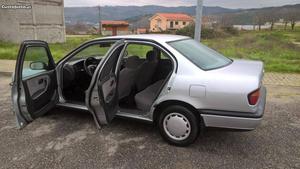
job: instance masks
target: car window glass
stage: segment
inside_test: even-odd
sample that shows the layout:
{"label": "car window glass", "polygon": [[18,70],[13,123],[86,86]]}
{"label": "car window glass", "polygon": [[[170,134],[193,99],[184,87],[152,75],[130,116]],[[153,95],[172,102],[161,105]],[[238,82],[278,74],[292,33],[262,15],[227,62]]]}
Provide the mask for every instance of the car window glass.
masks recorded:
{"label": "car window glass", "polygon": [[160,58],[163,59],[171,59],[169,57],[165,52],[161,51]]}
{"label": "car window glass", "polygon": [[153,50],[153,46],[145,44],[129,44],[127,47],[126,51],[127,55],[127,56],[124,57],[137,56],[140,58],[141,58],[145,59],[148,52],[149,51]]}
{"label": "car window glass", "polygon": [[231,63],[232,61],[224,56],[215,51],[196,41],[192,39],[186,39],[178,41],[170,42],[169,43],[170,47],[171,46],[188,59],[197,66],[204,70],[209,70],[219,68],[227,65]]}
{"label": "car window glass", "polygon": [[108,43],[94,44],[87,47],[83,49],[72,58],[71,60],[85,59],[89,57],[94,57],[98,59],[99,59],[103,58],[110,48],[111,46],[114,42],[110,42]]}
{"label": "car window glass", "polygon": [[23,78],[37,74],[44,71],[48,70],[49,66],[49,59],[48,54],[46,48],[42,47],[28,47],[26,50],[25,56],[22,69],[22,78]]}

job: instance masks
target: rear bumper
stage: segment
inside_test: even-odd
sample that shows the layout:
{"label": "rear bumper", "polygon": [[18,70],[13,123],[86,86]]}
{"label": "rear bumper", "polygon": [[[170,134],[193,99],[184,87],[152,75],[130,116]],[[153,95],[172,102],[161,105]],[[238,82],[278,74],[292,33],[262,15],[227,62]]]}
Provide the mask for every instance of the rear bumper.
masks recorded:
{"label": "rear bumper", "polygon": [[258,106],[257,111],[253,113],[237,112],[222,111],[210,110],[199,110],[204,121],[206,127],[215,127],[226,128],[235,129],[252,130],[256,128],[261,122],[263,117],[266,101],[266,88],[262,87],[261,91],[262,95],[259,102]]}

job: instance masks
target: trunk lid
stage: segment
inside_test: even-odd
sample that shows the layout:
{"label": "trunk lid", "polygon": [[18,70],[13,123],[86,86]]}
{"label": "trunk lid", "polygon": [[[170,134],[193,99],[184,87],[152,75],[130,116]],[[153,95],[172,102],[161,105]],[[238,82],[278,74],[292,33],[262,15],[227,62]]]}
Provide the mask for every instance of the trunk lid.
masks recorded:
{"label": "trunk lid", "polygon": [[215,70],[217,71],[221,71],[223,75],[238,76],[253,78],[258,78],[259,82],[261,82],[263,78],[264,72],[264,67],[263,62],[259,61],[240,60],[233,60],[233,62],[229,65],[220,69]]}
{"label": "trunk lid", "polygon": [[206,89],[206,96],[208,103],[210,103],[209,109],[221,110],[241,112],[254,112],[257,110],[257,106],[253,106],[249,105],[248,99],[248,95],[252,92],[262,87],[262,82],[264,70],[263,62],[259,61],[238,60],[234,60],[231,64],[222,68],[217,69],[206,72],[209,74],[205,77],[209,80],[207,80]]}

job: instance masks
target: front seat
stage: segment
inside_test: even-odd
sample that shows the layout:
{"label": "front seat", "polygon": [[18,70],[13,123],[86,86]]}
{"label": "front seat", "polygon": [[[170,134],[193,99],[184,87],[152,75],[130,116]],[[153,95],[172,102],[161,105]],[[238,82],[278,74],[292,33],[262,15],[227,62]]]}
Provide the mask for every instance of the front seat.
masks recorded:
{"label": "front seat", "polygon": [[139,72],[136,83],[137,90],[140,91],[144,90],[145,88],[151,84],[153,75],[154,75],[156,68],[158,64],[158,52],[155,50],[150,50],[152,51],[148,51],[146,55],[146,62],[145,60],[139,69]]}
{"label": "front seat", "polygon": [[138,56],[131,56],[126,59],[125,67],[120,71],[119,78],[119,83],[118,87],[119,99],[126,98],[124,97],[129,96],[135,84],[136,77],[137,79],[139,65],[141,64],[141,61]]}

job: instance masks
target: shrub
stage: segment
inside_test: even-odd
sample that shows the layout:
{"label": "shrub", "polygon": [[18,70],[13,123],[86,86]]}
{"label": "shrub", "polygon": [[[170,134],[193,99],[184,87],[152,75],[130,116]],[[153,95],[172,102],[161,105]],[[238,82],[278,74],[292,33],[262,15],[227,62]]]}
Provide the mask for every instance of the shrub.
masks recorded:
{"label": "shrub", "polygon": [[[233,35],[238,35],[239,33],[240,32],[236,29],[232,27],[225,27],[217,29],[206,28],[202,28],[201,34],[201,38],[208,39],[218,38],[223,37],[227,37]],[[194,30],[195,26],[194,23],[176,31],[177,36],[178,35],[182,35],[192,37],[194,36]]]}
{"label": "shrub", "polygon": [[191,24],[183,28],[176,31],[176,34],[179,35],[187,36],[192,37],[194,36],[195,26],[194,24]]}
{"label": "shrub", "polygon": [[223,37],[227,37],[229,35],[227,34],[223,31],[220,29],[209,29],[205,28],[203,29],[202,29],[201,33],[201,37],[205,39],[210,39]]}
{"label": "shrub", "polygon": [[239,33],[239,32],[236,28],[232,27],[222,27],[221,29],[225,32],[232,35],[238,35]]}

